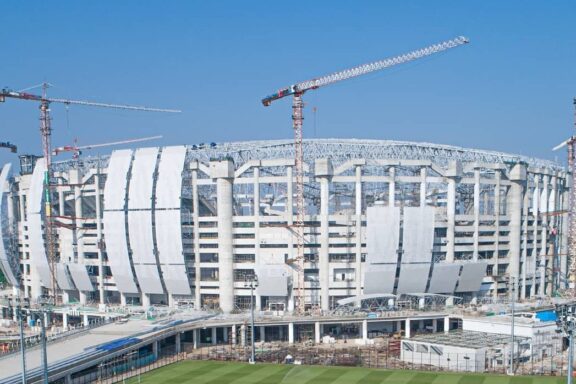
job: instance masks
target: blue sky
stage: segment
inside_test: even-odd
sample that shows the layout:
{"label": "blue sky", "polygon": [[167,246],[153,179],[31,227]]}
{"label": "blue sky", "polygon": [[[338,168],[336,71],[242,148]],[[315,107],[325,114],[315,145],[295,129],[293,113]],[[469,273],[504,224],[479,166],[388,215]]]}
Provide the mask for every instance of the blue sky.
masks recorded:
{"label": "blue sky", "polygon": [[[574,26],[576,6],[572,1],[157,1],[104,1],[94,2],[5,0],[0,3],[0,45],[2,54],[0,85],[20,89],[46,81],[54,84],[50,96],[181,109],[183,113],[177,115],[134,112],[53,104],[53,145],[71,144],[76,137],[81,145],[161,134],[164,138],[157,145],[292,138],[290,99],[282,100],[265,109],[259,99],[284,86],[369,61],[389,57],[461,35],[471,38],[469,45],[405,65],[305,94],[305,137],[389,139],[423,141],[510,152],[564,161],[565,152],[553,153],[549,149],[573,133],[572,97],[576,95],[576,34]],[[16,142],[22,153],[41,153],[37,105],[32,102],[9,100],[0,106],[0,141]],[[18,159],[6,151],[1,151],[0,163]],[[316,120],[312,115],[312,107],[317,107]]]}

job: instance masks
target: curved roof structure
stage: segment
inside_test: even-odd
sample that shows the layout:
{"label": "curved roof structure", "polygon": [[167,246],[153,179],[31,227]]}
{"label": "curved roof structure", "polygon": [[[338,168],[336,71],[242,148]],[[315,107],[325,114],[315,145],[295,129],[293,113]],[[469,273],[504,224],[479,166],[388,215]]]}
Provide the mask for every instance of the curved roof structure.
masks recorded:
{"label": "curved roof structure", "polygon": [[[422,142],[415,142],[383,140],[349,139],[308,139],[303,141],[305,161],[309,161],[320,158],[330,158],[336,165],[352,159],[365,159],[432,160],[438,164],[446,164],[452,160],[464,162],[493,163],[509,164],[514,163],[523,163],[533,167],[557,170],[563,169],[562,165],[553,161],[494,151],[467,148]],[[264,141],[250,141],[204,144],[188,146],[187,159],[207,162],[214,159],[231,158],[238,164],[251,160],[290,158],[294,157],[292,140],[266,140]],[[100,157],[101,166],[105,165],[107,157]],[[83,161],[92,162],[95,158],[84,158]],[[72,163],[68,161],[59,164]]]}

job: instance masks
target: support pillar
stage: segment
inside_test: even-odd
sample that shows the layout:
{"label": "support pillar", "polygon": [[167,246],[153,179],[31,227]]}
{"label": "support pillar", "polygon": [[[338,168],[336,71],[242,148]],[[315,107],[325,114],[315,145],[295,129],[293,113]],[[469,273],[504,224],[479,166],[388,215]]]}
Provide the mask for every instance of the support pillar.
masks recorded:
{"label": "support pillar", "polygon": [[212,327],[211,330],[211,343],[212,345],[216,345],[217,343],[217,329],[216,327]]}
{"label": "support pillar", "polygon": [[141,299],[142,305],[145,309],[149,308],[151,306],[150,295],[151,294],[142,293],[141,295]]}
{"label": "support pillar", "polygon": [[157,359],[159,354],[159,346],[158,341],[154,341],[152,344],[152,351],[155,359]]}
{"label": "support pillar", "polygon": [[411,336],[411,321],[408,317],[405,321],[405,338],[410,338]]}
{"label": "support pillar", "polygon": [[[200,253],[200,241],[199,236],[194,236],[194,240],[195,268],[194,294],[195,300],[195,309],[199,309],[202,307],[201,296],[201,284]],[[199,209],[198,182],[198,175],[197,162],[192,162],[191,166],[192,172],[192,194],[193,218],[194,228],[199,228]]]}
{"label": "support pillar", "polygon": [[315,343],[318,344],[320,343],[321,339],[321,326],[320,322],[315,322],[314,334],[315,338]]}
{"label": "support pillar", "polygon": [[[287,196],[286,203],[288,212],[287,219],[287,223],[290,228],[294,223],[294,202],[293,195],[294,197],[293,186],[294,182],[293,173],[293,167],[289,166],[287,169]],[[290,312],[294,311],[295,307],[295,301],[294,296],[297,291],[297,283],[299,284],[298,272],[294,269],[292,273],[293,287],[289,293],[288,302],[288,311]],[[288,253],[288,259],[294,259],[295,255],[294,246],[295,248],[294,240],[295,236],[290,236],[288,242],[289,246]]]}
{"label": "support pillar", "polygon": [[[540,212],[540,180],[538,175],[534,175],[534,183],[533,206],[533,238],[532,259],[532,263],[533,283],[531,289],[530,295],[533,296],[537,294],[541,294],[540,288],[538,292],[536,292],[536,286],[537,278],[539,275],[539,269],[537,265],[540,258],[538,251],[538,232],[539,227],[538,224],[538,220]],[[540,286],[542,288],[542,281],[540,281]]]}
{"label": "support pillar", "polygon": [[446,262],[454,262],[455,244],[455,226],[456,204],[456,188],[457,180],[461,177],[462,171],[462,167],[460,163],[452,160],[449,164],[446,174],[447,182],[447,217],[446,258]]}
{"label": "support pillar", "polygon": [[199,329],[193,329],[193,348],[196,349],[199,347],[199,333],[200,335]]}
{"label": "support pillar", "polygon": [[63,313],[62,316],[63,317],[62,319],[63,329],[66,330],[68,329],[68,315],[67,313]]}
{"label": "support pillar", "polygon": [[232,160],[222,160],[220,161],[210,161],[210,167],[211,177],[216,179],[217,195],[218,229],[219,234],[218,239],[219,273],[220,307],[224,313],[230,313],[234,308],[233,262],[233,188],[234,166]]}
{"label": "support pillar", "polygon": [[259,327],[260,331],[260,340],[261,342],[265,342],[266,341],[265,336],[266,332],[265,331],[265,326],[261,326]]}
{"label": "support pillar", "polygon": [[247,328],[245,324],[242,324],[241,327],[241,346],[246,346],[247,342],[247,335],[246,328]]}
{"label": "support pillar", "polygon": [[[548,245],[548,215],[541,215],[541,230],[540,253],[540,289],[541,295],[549,294],[549,283],[546,278],[547,257]],[[544,174],[542,178],[541,205],[541,211],[547,213],[549,212],[548,202],[549,180],[549,176]]]}
{"label": "support pillar", "polygon": [[181,353],[181,333],[176,333],[175,336],[175,350],[177,354]]}
{"label": "support pillar", "polygon": [[368,325],[367,320],[363,320],[362,323],[362,338],[364,341],[368,340]]}
{"label": "support pillar", "polygon": [[228,329],[229,329],[228,327],[224,327],[223,330],[223,340],[224,344],[227,344],[229,340],[228,333]]}
{"label": "support pillar", "polygon": [[88,314],[84,314],[83,317],[83,325],[84,327],[88,327],[89,325],[89,318]]}
{"label": "support pillar", "polygon": [[98,259],[98,269],[99,273],[98,280],[99,302],[101,304],[106,304],[105,295],[105,287],[104,264],[102,248],[103,243],[102,238],[102,206],[100,186],[100,174],[99,176],[100,169],[98,168],[94,179],[95,181],[95,189],[96,211],[96,223],[97,235],[96,239]]}
{"label": "support pillar", "polygon": [[294,323],[289,323],[288,326],[288,340],[289,344],[294,344]]}
{"label": "support pillar", "polygon": [[473,248],[473,261],[478,261],[479,245],[479,235],[480,213],[480,190],[481,186],[480,179],[480,170],[475,168],[474,173],[474,204],[473,209],[474,217]]}
{"label": "support pillar", "polygon": [[317,159],[315,165],[315,173],[320,182],[320,231],[319,268],[320,291],[321,303],[321,309],[325,311],[329,309],[329,221],[329,202],[330,192],[329,188],[330,180],[333,174],[332,162],[328,159]]}
{"label": "support pillar", "polygon": [[237,325],[235,324],[233,324],[232,327],[231,335],[232,339],[232,345],[237,345]]}
{"label": "support pillar", "polygon": [[[523,187],[526,180],[526,166],[522,164],[516,164],[510,172],[509,178],[511,182],[509,203],[510,209],[510,253],[509,276],[513,278],[514,290],[516,293],[515,301],[518,296],[518,282],[520,274],[521,240],[521,229],[522,209]],[[513,288],[509,286],[509,289]]]}
{"label": "support pillar", "polygon": [[497,170],[495,174],[494,213],[495,217],[494,253],[493,262],[493,287],[492,294],[493,298],[497,299],[498,295],[498,289],[499,277],[498,270],[500,250],[500,217],[502,213],[501,210],[501,171]]}
{"label": "support pillar", "polygon": [[[361,181],[362,179],[361,166],[357,165],[355,168],[355,205],[356,225],[355,240],[356,238],[355,249],[355,280],[356,288],[355,292],[356,296],[360,296],[362,293],[362,235],[361,237],[362,229],[362,185]],[[356,305],[360,306],[360,302]]]}
{"label": "support pillar", "polygon": [[437,319],[432,319],[432,324],[433,332],[436,333],[437,331]]}
{"label": "support pillar", "polygon": [[447,315],[444,319],[444,325],[443,323],[444,332],[447,333],[450,331],[450,317],[448,316]]}

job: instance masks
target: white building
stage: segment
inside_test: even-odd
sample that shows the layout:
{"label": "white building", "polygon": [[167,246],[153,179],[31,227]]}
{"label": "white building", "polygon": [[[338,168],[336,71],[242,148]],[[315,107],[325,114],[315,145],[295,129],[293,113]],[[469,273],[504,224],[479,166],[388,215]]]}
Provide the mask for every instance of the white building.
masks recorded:
{"label": "white building", "polygon": [[[64,302],[124,304],[194,303],[197,307],[212,306],[228,311],[248,308],[250,300],[246,283],[257,274],[260,284],[255,294],[258,309],[292,310],[298,272],[284,262],[297,256],[293,230],[295,197],[293,145],[291,141],[264,141],[186,147],[180,146],[114,151],[110,156],[54,163],[51,193],[56,242],[53,253],[44,241],[44,160],[26,156],[20,174],[12,172],[9,164],[0,173],[1,217],[0,265],[10,281],[32,299],[48,294],[52,286],[49,257],[53,254],[58,291]],[[460,296],[467,300],[482,295],[507,296],[510,275],[516,278],[519,298],[552,293],[564,280],[550,272],[552,260],[559,265],[561,275],[566,275],[566,224],[561,216],[548,214],[567,207],[566,171],[554,163],[515,155],[432,144],[365,140],[310,140],[304,142],[305,164],[305,305],[328,310],[340,299],[365,294],[435,293]]]}

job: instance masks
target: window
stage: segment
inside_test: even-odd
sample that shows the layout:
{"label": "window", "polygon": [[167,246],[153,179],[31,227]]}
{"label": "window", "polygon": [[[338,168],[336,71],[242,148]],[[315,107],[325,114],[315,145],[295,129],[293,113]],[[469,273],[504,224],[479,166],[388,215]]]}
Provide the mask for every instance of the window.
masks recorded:
{"label": "window", "polygon": [[234,262],[237,263],[254,263],[255,261],[255,254],[234,254]]}
{"label": "window", "polygon": [[234,272],[234,281],[237,282],[242,282],[253,281],[255,276],[254,270],[252,269],[235,269]]}
{"label": "window", "polygon": [[319,280],[319,270],[317,269],[304,269],[304,280],[310,282],[318,282]]}
{"label": "window", "polygon": [[200,275],[201,281],[218,281],[219,279],[219,272],[218,268],[201,268],[200,271],[201,277]]}
{"label": "window", "polygon": [[238,234],[233,234],[233,238],[236,239],[253,239],[255,238],[255,234],[249,233],[236,233]]}
{"label": "window", "polygon": [[355,269],[353,268],[336,268],[338,269],[334,269],[333,281],[336,282],[351,282],[355,280]]}
{"label": "window", "polygon": [[200,262],[205,263],[217,263],[218,261],[218,254],[216,253],[200,253]]}
{"label": "window", "polygon": [[199,233],[199,238],[202,239],[211,239],[218,238],[218,233],[216,232],[207,232],[203,233]]}
{"label": "window", "polygon": [[329,262],[355,262],[356,260],[356,255],[352,253],[338,254],[340,253],[330,253],[329,256]]}

